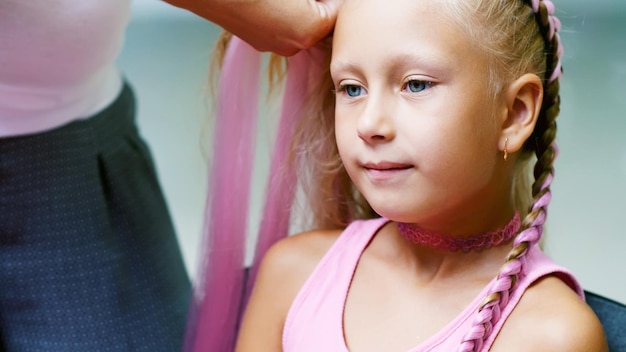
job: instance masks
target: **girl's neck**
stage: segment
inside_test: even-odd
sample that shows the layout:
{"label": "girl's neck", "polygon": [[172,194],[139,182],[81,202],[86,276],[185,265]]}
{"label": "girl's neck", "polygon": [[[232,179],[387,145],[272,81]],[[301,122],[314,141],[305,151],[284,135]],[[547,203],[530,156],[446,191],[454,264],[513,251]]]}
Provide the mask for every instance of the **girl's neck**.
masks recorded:
{"label": "girl's neck", "polygon": [[475,287],[481,287],[491,280],[494,274],[502,264],[502,258],[510,251],[511,246],[503,243],[497,246],[478,251],[464,252],[460,251],[454,252],[448,250],[436,249],[422,245],[417,245],[411,242],[398,231],[397,223],[392,222],[387,224],[373,239],[364,254],[364,258],[372,258],[376,262],[385,264],[390,272],[406,272],[408,277],[421,287],[426,287],[437,282],[436,287],[458,287],[459,283],[467,286],[478,285]]}

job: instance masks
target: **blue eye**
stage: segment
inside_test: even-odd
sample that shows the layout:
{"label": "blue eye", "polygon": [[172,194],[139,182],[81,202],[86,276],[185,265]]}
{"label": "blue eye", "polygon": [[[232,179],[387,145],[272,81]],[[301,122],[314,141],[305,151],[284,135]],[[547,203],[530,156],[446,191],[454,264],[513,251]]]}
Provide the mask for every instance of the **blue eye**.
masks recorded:
{"label": "blue eye", "polygon": [[353,97],[357,97],[363,94],[363,87],[356,85],[348,85],[350,84],[343,86],[342,89],[348,96]]}
{"label": "blue eye", "polygon": [[411,92],[416,93],[421,92],[432,86],[431,82],[416,80],[411,80],[406,83],[405,88],[406,88]]}

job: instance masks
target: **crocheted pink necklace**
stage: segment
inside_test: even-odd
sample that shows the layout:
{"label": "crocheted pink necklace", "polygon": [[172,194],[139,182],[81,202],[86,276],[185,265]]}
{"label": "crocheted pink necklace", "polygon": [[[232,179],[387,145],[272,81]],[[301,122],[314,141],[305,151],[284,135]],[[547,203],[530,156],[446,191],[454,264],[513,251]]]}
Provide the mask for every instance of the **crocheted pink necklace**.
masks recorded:
{"label": "crocheted pink necklace", "polygon": [[521,225],[519,213],[515,213],[514,216],[505,227],[497,230],[469,236],[459,237],[434,232],[419,228],[416,224],[404,223],[399,222],[397,226],[401,235],[410,241],[416,244],[438,249],[447,250],[454,252],[460,251],[469,252],[473,250],[478,251],[505,243],[512,239],[517,233]]}

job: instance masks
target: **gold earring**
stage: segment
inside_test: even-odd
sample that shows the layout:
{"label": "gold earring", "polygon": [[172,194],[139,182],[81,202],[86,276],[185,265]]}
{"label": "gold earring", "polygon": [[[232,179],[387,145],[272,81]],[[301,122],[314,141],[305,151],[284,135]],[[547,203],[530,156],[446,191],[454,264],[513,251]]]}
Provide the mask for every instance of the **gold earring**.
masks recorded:
{"label": "gold earring", "polygon": [[507,150],[509,138],[507,136],[505,140],[504,148],[503,153],[504,151],[503,159],[506,161],[508,157],[508,152]]}

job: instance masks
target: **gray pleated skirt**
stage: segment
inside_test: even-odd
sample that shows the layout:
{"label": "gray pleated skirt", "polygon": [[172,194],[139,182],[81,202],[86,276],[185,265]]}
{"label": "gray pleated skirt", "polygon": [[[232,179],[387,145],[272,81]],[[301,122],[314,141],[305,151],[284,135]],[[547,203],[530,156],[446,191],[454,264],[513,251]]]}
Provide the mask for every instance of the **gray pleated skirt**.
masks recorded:
{"label": "gray pleated skirt", "polygon": [[150,152],[138,133],[135,123],[135,101],[131,88],[126,84],[118,99],[104,111],[89,119],[78,121],[45,133],[0,139],[0,351],[44,351],[48,352],[85,351],[180,351],[190,291],[190,285],[169,214],[158,182]]}

